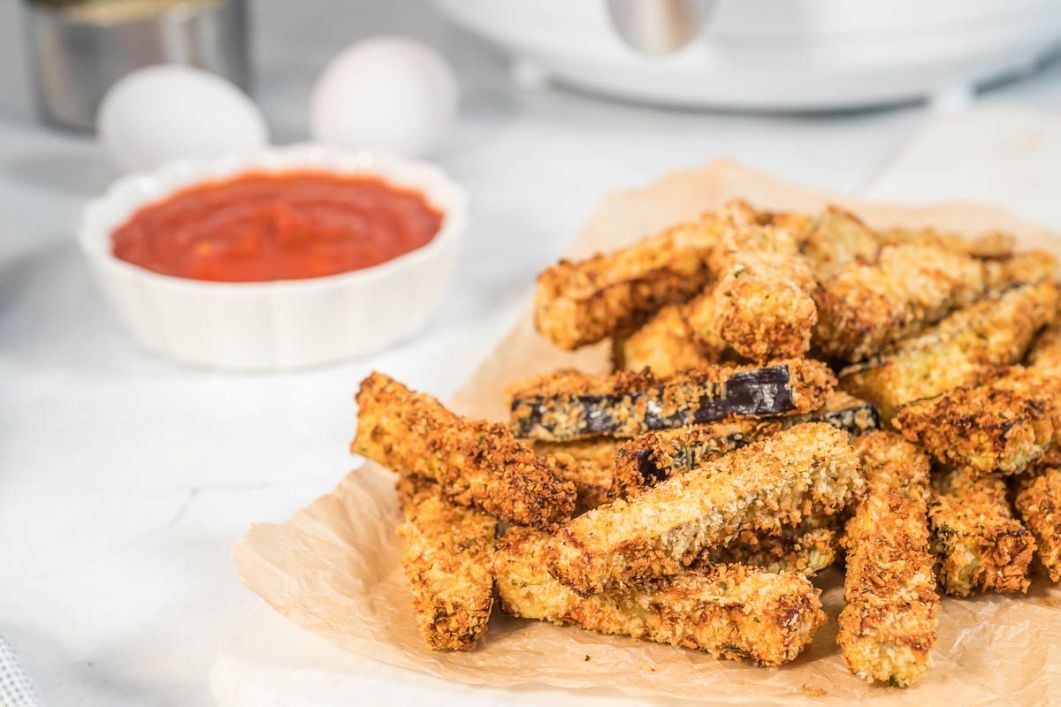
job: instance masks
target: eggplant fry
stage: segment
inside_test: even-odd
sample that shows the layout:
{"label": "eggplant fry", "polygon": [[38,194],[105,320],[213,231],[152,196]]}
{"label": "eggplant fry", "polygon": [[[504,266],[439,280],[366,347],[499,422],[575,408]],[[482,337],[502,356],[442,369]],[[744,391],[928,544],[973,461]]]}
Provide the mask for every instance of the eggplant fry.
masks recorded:
{"label": "eggplant fry", "polygon": [[799,524],[807,514],[832,515],[839,512],[861,491],[862,479],[847,434],[823,423],[806,423],[737,450],[692,472],[672,478],[629,500],[617,500],[574,519],[557,531],[551,570],[558,580],[585,596],[611,586],[622,587],[643,580],[678,574],[708,548],[725,546],[745,530],[776,534],[785,526]]}
{"label": "eggplant fry", "polygon": [[448,410],[431,396],[413,392],[388,376],[375,372],[362,381],[357,398],[359,407],[357,435],[351,446],[351,452],[365,456],[403,475],[417,476],[436,480],[447,499],[459,505],[479,508],[507,522],[549,528],[571,517],[575,507],[576,493],[572,483],[563,479],[557,471],[559,461],[536,456],[530,448],[514,438],[505,425],[466,419]]}
{"label": "eggplant fry", "polygon": [[698,292],[711,278],[709,258],[717,246],[721,230],[727,227],[726,222],[715,214],[705,214],[700,220],[676,226],[654,236],[648,237],[627,248],[575,262],[563,260],[539,274],[535,300],[535,322],[537,329],[558,347],[569,350],[600,341],[616,333],[633,328],[662,306],[687,299]]}
{"label": "eggplant fry", "polygon": [[810,577],[832,565],[837,558],[840,541],[837,518],[833,516],[810,516],[798,525],[785,527],[777,534],[761,534],[750,531],[743,531],[731,542],[725,546],[707,551],[694,562],[692,568],[703,567],[715,564],[738,564],[759,568],[771,573],[790,572]]}
{"label": "eggplant fry", "polygon": [[843,544],[846,551],[845,606],[839,616],[838,642],[850,671],[866,681],[879,681],[904,688],[918,679],[928,668],[928,656],[936,641],[939,605],[927,517],[930,464],[924,453],[892,432],[873,432],[852,441],[861,463],[869,494],[859,502],[846,526]]}
{"label": "eggplant fry", "polygon": [[609,501],[612,482],[614,460],[618,447],[618,441],[604,437],[570,442],[533,442],[532,447],[537,454],[559,461],[557,470],[560,475],[569,480],[575,485],[577,496],[576,513],[580,514]]}
{"label": "eggplant fry", "polygon": [[741,252],[733,255],[716,284],[688,304],[687,322],[697,337],[708,350],[718,350],[720,342],[748,360],[762,362],[775,358],[800,356],[808,352],[818,313],[813,296],[816,284],[811,266],[805,258],[797,253],[773,252]]}
{"label": "eggplant fry", "polygon": [[988,290],[994,292],[1001,291],[1018,284],[1032,284],[1043,279],[1053,279],[1058,267],[1058,262],[1054,255],[1048,252],[1039,250],[1017,253],[1010,257],[997,260],[984,262],[986,283]]}
{"label": "eggplant fry", "polygon": [[497,520],[479,510],[457,506],[444,499],[436,483],[424,480],[402,479],[399,491],[406,520],[396,528],[402,547],[401,562],[413,594],[413,607],[417,625],[428,647],[433,650],[471,650],[486,629],[493,603],[493,557]]}
{"label": "eggplant fry", "polygon": [[499,598],[503,611],[515,616],[577,626],[606,634],[621,635],[703,651],[715,657],[733,660],[745,659],[764,666],[777,666],[792,660],[810,645],[816,630],[828,620],[821,607],[820,592],[805,578],[793,573],[775,574],[739,565],[719,565],[625,591],[608,591],[583,598],[558,582],[546,570],[550,537],[529,528],[512,528],[500,539],[495,565]]}
{"label": "eggplant fry", "polygon": [[1054,321],[1044,329],[1034,342],[1027,356],[1027,363],[1030,368],[1054,376],[1061,376],[1061,319],[1055,317]]}
{"label": "eggplant fry", "polygon": [[1015,498],[1015,506],[1025,525],[1035,537],[1039,559],[1041,564],[1052,582],[1061,582],[1061,469],[1054,467],[1046,467],[1036,472],[1020,477]]}
{"label": "eggplant fry", "polygon": [[935,398],[912,402],[899,408],[893,422],[906,438],[919,444],[941,464],[981,473],[1018,474],[1040,460],[1061,433],[1061,406],[1061,379],[1016,365],[981,385],[956,388]]}
{"label": "eggplant fry", "polygon": [[615,453],[611,484],[611,498],[627,498],[672,476],[690,471],[744,445],[800,423],[820,421],[854,434],[880,428],[880,418],[876,406],[838,390],[829,395],[821,408],[802,415],[762,420],[752,419],[725,421],[644,434],[622,444]]}
{"label": "eggplant fry", "polygon": [[818,349],[828,357],[845,361],[858,361],[878,353],[888,345],[940,320],[952,310],[971,304],[983,294],[986,288],[983,263],[973,257],[934,246],[903,245],[883,247],[878,261],[870,265],[851,264],[823,283],[817,297],[819,316],[814,338]]}
{"label": "eggplant fry", "polygon": [[840,375],[840,387],[853,395],[877,403],[884,420],[890,421],[898,406],[917,400],[936,396],[961,385],[976,384],[997,367],[1011,365],[1020,361],[1038,330],[1052,318],[1057,302],[1057,290],[1051,281],[1045,280],[1033,285],[1019,285],[999,295],[957,311],[919,336],[901,341],[880,357],[845,369]]}
{"label": "eggplant fry", "polygon": [[1009,234],[997,231],[991,231],[969,237],[953,233],[939,231],[933,228],[893,228],[878,231],[878,239],[882,245],[896,245],[909,244],[934,246],[988,260],[1009,258],[1014,255],[1015,239]]}
{"label": "eggplant fry", "polygon": [[562,441],[596,436],[631,437],[650,431],[704,423],[732,416],[769,415],[806,412],[820,407],[835,383],[834,375],[824,363],[807,359],[774,361],[766,367],[720,365],[691,370],[666,379],[659,379],[650,371],[622,371],[607,377],[590,376],[571,370],[559,371],[514,385],[511,389],[511,426],[516,436],[546,441]]}
{"label": "eggplant fry", "polygon": [[714,347],[702,341],[692,330],[687,320],[687,305],[674,304],[664,307],[642,327],[625,337],[617,337],[614,342],[614,361],[616,369],[639,370],[650,368],[657,377],[669,377],[681,371],[706,366],[717,363],[724,345],[720,342]]}
{"label": "eggplant fry", "polygon": [[817,216],[805,239],[801,245],[801,251],[812,263],[816,276],[822,280],[828,279],[850,264],[870,264],[877,261],[881,249],[876,233],[862,222],[857,216],[841,208],[830,205]]}
{"label": "eggplant fry", "polygon": [[933,536],[933,548],[937,558],[937,577],[940,585],[948,595],[963,597],[979,592],[1014,593],[1027,591],[1030,582],[1028,576],[1035,545],[1032,535],[1013,515],[1006,497],[1006,486],[1000,477],[959,470],[950,470],[933,478],[933,491],[929,511],[929,522]]}

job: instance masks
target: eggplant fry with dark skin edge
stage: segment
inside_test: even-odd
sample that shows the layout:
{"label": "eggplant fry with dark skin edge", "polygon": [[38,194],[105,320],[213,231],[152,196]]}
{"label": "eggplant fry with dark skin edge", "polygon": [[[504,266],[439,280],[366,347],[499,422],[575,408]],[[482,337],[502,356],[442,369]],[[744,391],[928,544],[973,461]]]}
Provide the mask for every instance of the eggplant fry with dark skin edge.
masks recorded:
{"label": "eggplant fry with dark skin edge", "polygon": [[840,388],[856,396],[877,403],[884,420],[890,422],[897,407],[915,400],[933,397],[959,386],[979,383],[1001,366],[1013,365],[1022,359],[1037,331],[1051,319],[1057,305],[1057,290],[1052,281],[1042,281],[1034,285],[1018,285],[1001,294],[957,311],[916,337],[903,340],[879,357],[844,369],[840,374]]}
{"label": "eggplant fry with dark skin edge", "polygon": [[863,490],[857,459],[845,433],[822,423],[805,423],[742,448],[689,473],[671,478],[629,500],[616,500],[570,521],[555,534],[550,571],[562,582],[584,596],[611,586],[624,587],[644,580],[679,574],[705,551],[731,543],[743,530],[776,534],[785,526],[798,524],[808,515],[832,515],[840,512]]}
{"label": "eggplant fry with dark skin edge", "polygon": [[858,503],[846,525],[843,545],[846,551],[846,570],[844,584],[846,604],[839,616],[838,643],[851,672],[868,681],[878,681],[905,688],[927,671],[929,654],[935,644],[940,600],[936,585],[927,516],[930,470],[930,460],[915,446],[891,432],[873,432],[852,441],[861,462],[868,492],[865,498]]}
{"label": "eggplant fry with dark skin edge", "polygon": [[401,563],[413,595],[413,607],[417,625],[428,647],[434,650],[471,650],[486,629],[493,603],[493,557],[497,520],[483,511],[454,505],[442,496],[437,484],[426,480],[399,478],[398,493],[406,520],[396,528],[402,547]]}
{"label": "eggplant fry with dark skin edge", "polygon": [[965,597],[981,592],[1025,593],[1029,586],[1029,568],[1035,547],[1033,536],[1013,515],[1006,497],[1006,486],[999,477],[960,470],[951,470],[933,477],[929,517],[933,538],[933,549],[937,557],[937,579],[944,591],[952,596]]}
{"label": "eggplant fry with dark skin edge", "polygon": [[447,409],[431,396],[414,392],[387,376],[374,372],[362,382],[358,396],[358,429],[350,450],[404,475],[424,477],[437,481],[447,499],[459,505],[477,507],[506,522],[551,528],[571,517],[575,509],[576,493],[574,485],[562,477],[556,468],[564,461],[538,456],[525,444],[515,439],[505,425],[463,418]]}
{"label": "eggplant fry with dark skin edge", "polygon": [[1015,506],[1024,524],[1031,532],[1035,538],[1039,560],[1049,579],[1054,583],[1061,582],[1061,469],[1054,467],[1046,467],[1022,476],[1018,479]]}
{"label": "eggplant fry with dark skin edge", "polygon": [[779,666],[794,659],[810,644],[817,629],[828,620],[821,607],[820,593],[806,578],[794,573],[775,574],[741,565],[716,565],[666,580],[624,590],[580,596],[551,577],[546,566],[550,537],[528,528],[512,528],[500,539],[495,564],[499,599],[503,611],[514,616],[576,626],[606,634],[621,635],[703,651],[718,658],[749,661],[764,666]]}
{"label": "eggplant fry with dark skin edge", "polygon": [[627,498],[674,475],[687,472],[746,444],[797,424],[818,421],[827,423],[854,435],[880,428],[880,418],[876,406],[839,391],[833,391],[821,408],[803,415],[765,419],[732,420],[644,434],[621,444],[614,454],[614,467],[611,477],[611,498]]}
{"label": "eggplant fry with dark skin edge", "polygon": [[690,370],[669,378],[658,379],[649,371],[622,371],[606,377],[591,376],[570,370],[553,373],[510,386],[512,430],[517,436],[547,441],[560,441],[594,436],[631,437],[650,431],[703,423],[732,416],[767,415],[807,412],[821,406],[836,381],[833,374],[824,363],[808,359],[774,361],[766,367],[722,365]]}
{"label": "eggplant fry with dark skin edge", "polygon": [[899,408],[892,424],[908,439],[919,444],[941,464],[987,474],[997,472],[1005,475],[1023,472],[1042,458],[1061,432],[1061,397],[1061,379],[1019,366],[1000,370],[998,376],[981,385],[956,388],[937,397],[910,403]]}

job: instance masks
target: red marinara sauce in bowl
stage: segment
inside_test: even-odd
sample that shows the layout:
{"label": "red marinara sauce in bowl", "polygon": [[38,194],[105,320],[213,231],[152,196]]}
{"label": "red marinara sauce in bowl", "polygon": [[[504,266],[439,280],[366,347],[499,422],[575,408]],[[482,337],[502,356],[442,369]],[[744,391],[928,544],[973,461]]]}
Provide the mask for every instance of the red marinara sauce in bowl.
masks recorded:
{"label": "red marinara sauce in bowl", "polygon": [[455,266],[467,216],[464,191],[431,164],[374,153],[352,153],[315,144],[271,149],[255,156],[170,164],[153,172],[122,177],[84,210],[78,241],[96,280],[131,335],[145,348],[184,362],[233,370],[266,370],[311,366],[376,351],[417,331],[441,304]]}
{"label": "red marinara sauce in bowl", "polygon": [[378,265],[427,245],[438,233],[444,215],[415,190],[398,188],[374,176],[345,176],[322,171],[295,171],[277,174],[248,172],[227,180],[200,184],[180,191],[159,202],[143,206],[112,234],[113,254],[120,259],[159,274],[189,279],[228,282],[260,282],[313,278],[360,270]]}

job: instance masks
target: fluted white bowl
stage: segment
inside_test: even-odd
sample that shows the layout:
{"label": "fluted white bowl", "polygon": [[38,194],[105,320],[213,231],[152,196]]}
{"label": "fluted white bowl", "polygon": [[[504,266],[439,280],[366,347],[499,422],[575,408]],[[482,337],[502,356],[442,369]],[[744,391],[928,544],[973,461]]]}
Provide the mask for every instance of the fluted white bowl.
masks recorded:
{"label": "fluted white bowl", "polygon": [[[315,144],[271,149],[255,155],[227,157],[211,161],[180,161],[151,172],[126,176],[114,182],[105,194],[85,206],[78,239],[89,267],[111,305],[134,339],[147,350],[190,364],[238,370],[266,370],[312,366],[377,351],[416,332],[439,307],[455,266],[466,221],[465,192],[433,165],[377,153],[347,152]],[[443,214],[440,230],[427,245],[387,262],[361,270],[317,278],[256,283],[198,281],[159,274],[113,256],[111,233],[140,208],[197,183],[234,177],[245,172],[282,173],[306,168],[344,175],[372,175],[398,187],[414,189]]]}

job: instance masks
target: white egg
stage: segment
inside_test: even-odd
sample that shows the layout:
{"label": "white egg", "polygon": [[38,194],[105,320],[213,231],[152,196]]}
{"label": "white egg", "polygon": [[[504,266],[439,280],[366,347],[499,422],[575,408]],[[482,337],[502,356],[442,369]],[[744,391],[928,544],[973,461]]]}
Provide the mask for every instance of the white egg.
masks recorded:
{"label": "white egg", "polygon": [[414,39],[387,36],[368,40],[351,46],[339,53],[326,67],[314,89],[311,111],[311,132],[317,141],[351,149],[373,148],[382,149],[408,156],[421,156],[434,151],[449,130],[457,111],[458,89],[453,72],[444,59],[432,48]]}
{"label": "white egg", "polygon": [[160,65],[137,70],[120,79],[106,94],[97,115],[97,130],[104,147],[114,161],[127,171],[150,169],[176,159],[214,157],[231,153],[245,153],[259,149],[267,143],[267,127],[262,113],[252,101],[235,86],[221,77],[200,69],[177,65]]}

